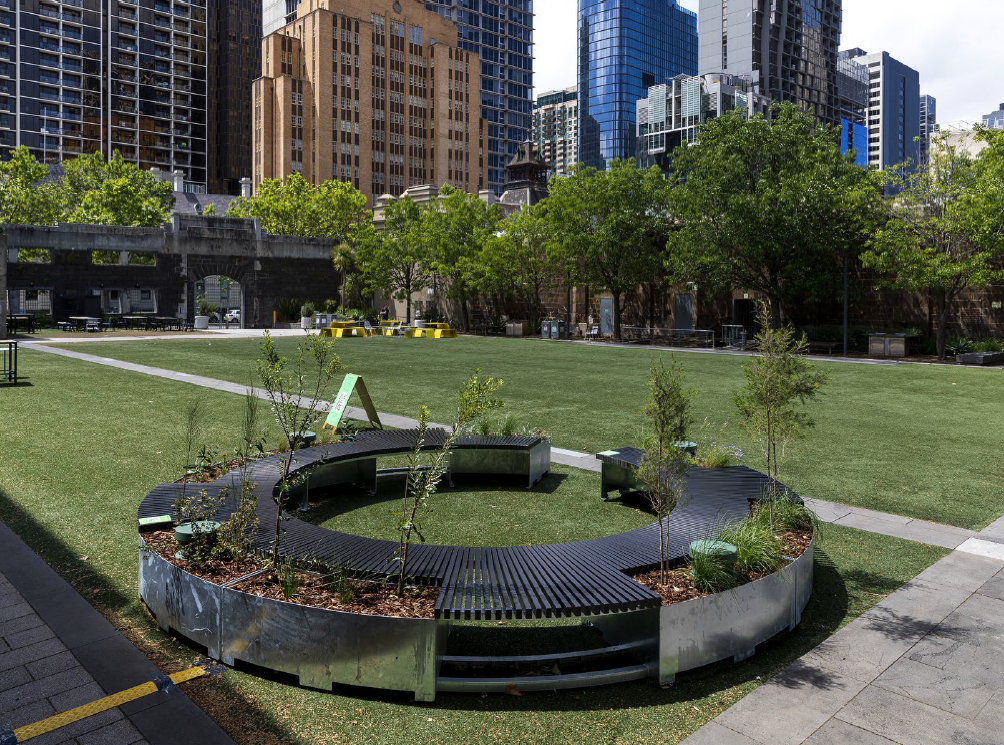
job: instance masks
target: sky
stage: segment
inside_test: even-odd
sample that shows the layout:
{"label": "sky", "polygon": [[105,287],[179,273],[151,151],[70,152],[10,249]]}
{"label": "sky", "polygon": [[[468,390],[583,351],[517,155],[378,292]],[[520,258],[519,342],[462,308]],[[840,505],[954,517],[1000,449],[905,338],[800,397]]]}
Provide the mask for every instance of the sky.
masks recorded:
{"label": "sky", "polygon": [[[937,98],[938,123],[949,124],[979,121],[983,115],[997,110],[1004,97],[1004,47],[1001,40],[1004,27],[1004,0],[843,0],[844,15],[840,49],[859,47],[870,53],[884,51],[920,72],[921,92]],[[576,84],[576,0],[535,0],[535,91],[540,92],[567,87]],[[696,11],[699,0],[680,0],[680,5]]]}

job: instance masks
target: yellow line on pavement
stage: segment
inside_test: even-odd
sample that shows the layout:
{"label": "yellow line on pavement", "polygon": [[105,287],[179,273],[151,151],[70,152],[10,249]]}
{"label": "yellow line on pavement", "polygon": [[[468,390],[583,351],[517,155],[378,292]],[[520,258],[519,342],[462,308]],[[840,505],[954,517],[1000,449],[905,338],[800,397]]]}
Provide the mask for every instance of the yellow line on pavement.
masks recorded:
{"label": "yellow line on pavement", "polygon": [[[156,692],[160,690],[155,682],[150,681],[60,713],[34,723],[17,728],[13,731],[18,743],[41,735],[94,715]],[[201,666],[196,666],[167,676],[173,684],[178,684],[207,674],[207,670]]]}

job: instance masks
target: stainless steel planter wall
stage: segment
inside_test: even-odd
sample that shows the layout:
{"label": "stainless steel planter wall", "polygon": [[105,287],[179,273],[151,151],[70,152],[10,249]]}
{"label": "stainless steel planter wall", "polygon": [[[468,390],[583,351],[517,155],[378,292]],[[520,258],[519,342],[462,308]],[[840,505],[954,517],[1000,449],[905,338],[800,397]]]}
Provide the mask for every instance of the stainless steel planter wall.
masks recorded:
{"label": "stainless steel planter wall", "polygon": [[220,602],[218,586],[194,576],[145,548],[145,544],[140,537],[139,566],[139,595],[156,619],[160,628],[166,632],[170,629],[207,648],[209,656],[218,659],[220,654]]}
{"label": "stainless steel planter wall", "polygon": [[231,665],[237,660],[297,676],[301,685],[329,690],[334,683],[402,691],[413,691],[417,700],[430,701],[435,699],[436,681],[450,622],[445,620],[400,618],[350,613],[268,599],[217,585],[180,569],[141,545],[139,593],[165,632],[168,628],[208,648],[209,655]]}
{"label": "stainless steel planter wall", "polygon": [[449,474],[488,474],[527,475],[529,489],[550,471],[550,442],[543,440],[527,450],[485,449],[468,448],[456,449],[451,452],[449,460]]}
{"label": "stainless steel planter wall", "polygon": [[678,673],[730,658],[737,662],[752,655],[757,645],[787,629],[793,629],[800,622],[801,614],[811,595],[813,576],[813,543],[801,556],[778,573],[728,591],[658,608],[589,618],[590,623],[602,631],[605,640],[611,644],[641,642],[642,661],[657,667],[660,684],[671,684]]}
{"label": "stainless steel planter wall", "polygon": [[756,646],[784,630],[794,629],[811,594],[813,571],[813,544],[800,557],[779,572],[726,592],[662,607],[659,611],[659,680],[661,684],[672,683],[677,673],[729,658],[737,662],[752,655]]}

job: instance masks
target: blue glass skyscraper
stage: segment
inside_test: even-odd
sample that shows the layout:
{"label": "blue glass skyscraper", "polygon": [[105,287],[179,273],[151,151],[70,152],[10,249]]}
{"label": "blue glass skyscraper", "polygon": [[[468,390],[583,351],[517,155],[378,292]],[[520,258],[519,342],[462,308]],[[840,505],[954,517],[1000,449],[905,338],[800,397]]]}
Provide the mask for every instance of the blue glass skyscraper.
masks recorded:
{"label": "blue glass skyscraper", "polygon": [[505,166],[518,151],[519,145],[531,138],[533,105],[532,88],[533,0],[424,0],[426,7],[455,22],[458,30],[460,48],[479,54],[481,61],[481,115],[488,127],[488,187],[498,195],[503,192],[506,177]]}
{"label": "blue glass skyscraper", "polygon": [[635,157],[636,151],[636,101],[647,96],[648,88],[680,74],[697,75],[698,42],[696,14],[678,5],[676,0],[578,0],[578,38],[579,158],[585,165],[603,169],[610,159]]}

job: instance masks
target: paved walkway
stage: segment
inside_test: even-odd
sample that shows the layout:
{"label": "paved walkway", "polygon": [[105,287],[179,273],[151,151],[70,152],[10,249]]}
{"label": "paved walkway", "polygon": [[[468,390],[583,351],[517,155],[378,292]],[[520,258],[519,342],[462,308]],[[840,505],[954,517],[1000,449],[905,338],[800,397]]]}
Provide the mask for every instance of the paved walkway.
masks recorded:
{"label": "paved walkway", "polygon": [[[0,740],[5,728],[15,729],[159,677],[160,671],[5,525],[0,523],[0,720]],[[145,743],[151,745],[234,745],[230,737],[175,686],[170,694],[152,694],[29,740],[34,745],[125,745]]]}
{"label": "paved walkway", "polygon": [[999,745],[1004,739],[1004,616],[1004,550],[996,559],[953,551],[686,739],[685,745],[941,745]]}

